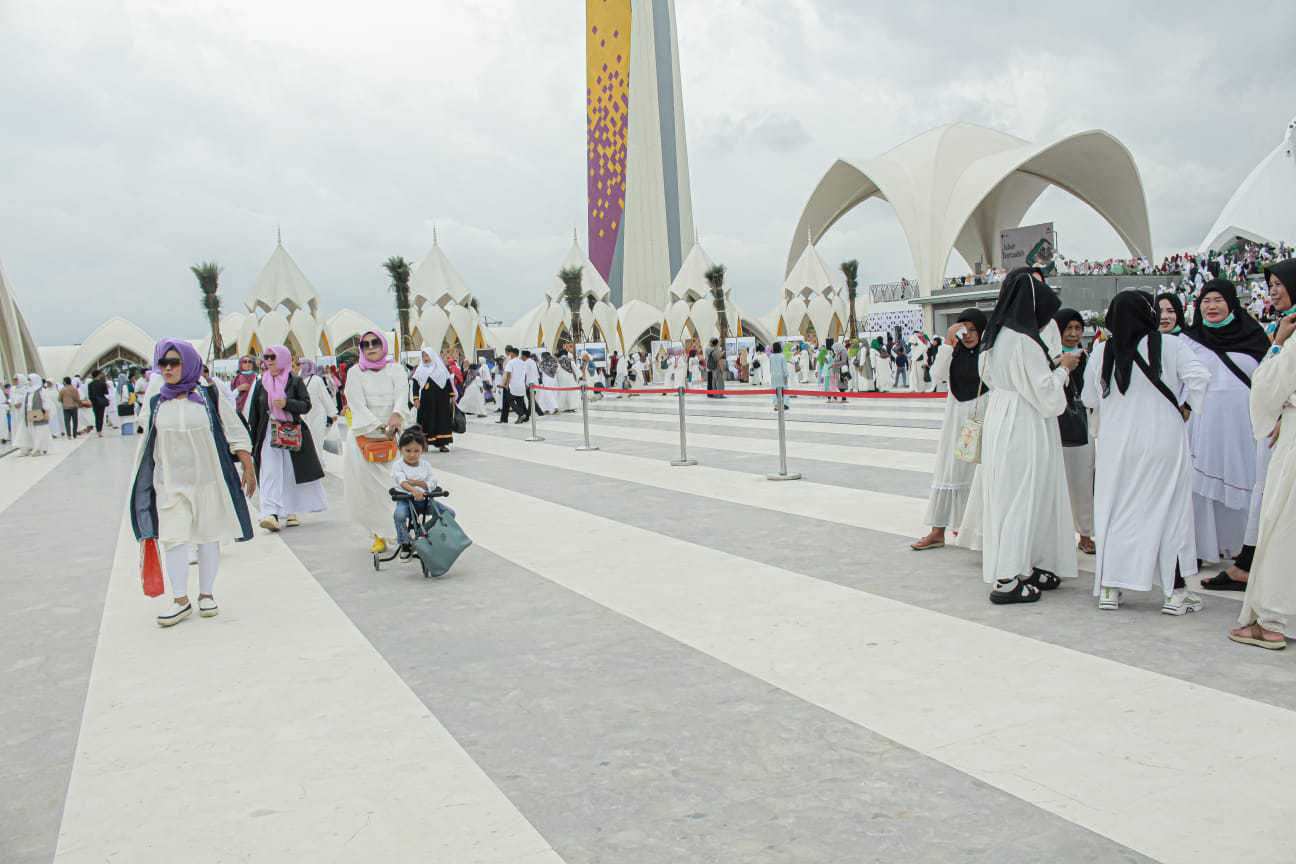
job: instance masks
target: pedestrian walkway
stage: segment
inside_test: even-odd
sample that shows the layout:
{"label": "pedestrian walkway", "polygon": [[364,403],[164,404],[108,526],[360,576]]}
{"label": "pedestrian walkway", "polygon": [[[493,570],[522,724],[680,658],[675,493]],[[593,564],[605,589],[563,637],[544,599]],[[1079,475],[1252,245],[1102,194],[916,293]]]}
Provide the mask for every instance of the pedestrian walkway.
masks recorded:
{"label": "pedestrian walkway", "polygon": [[[1239,609],[1236,597],[1208,597],[1203,612],[1177,619],[1159,614],[1160,598],[1129,597],[1120,613],[1096,612],[1087,575],[1026,609],[988,605],[975,554],[954,548],[916,554],[906,544],[921,532],[938,404],[830,406],[799,398],[788,417],[789,465],[806,479],[773,484],[775,425],[768,398],[688,401],[692,467],[669,467],[679,450],[673,397],[598,401],[591,411],[595,452],[579,452],[579,415],[537,420],[544,442],[526,443],[529,428],[476,420],[433,465],[474,544],[445,578],[425,581],[413,565],[372,566],[364,535],[347,521],[336,456],[326,460],[331,511],[304,519],[303,526],[227,548],[217,589],[222,615],[161,630],[151,620],[161,602],[143,598],[123,507],[133,441],[88,440],[43,472],[0,459],[0,535],[12,540],[0,590],[4,605],[0,760],[14,789],[0,813],[0,861],[120,861],[787,862],[1231,861],[1296,847],[1286,782],[1296,768],[1296,669],[1287,657],[1231,645],[1223,635]],[[74,580],[51,589],[48,563],[71,568]],[[78,530],[58,531],[75,508]]]}

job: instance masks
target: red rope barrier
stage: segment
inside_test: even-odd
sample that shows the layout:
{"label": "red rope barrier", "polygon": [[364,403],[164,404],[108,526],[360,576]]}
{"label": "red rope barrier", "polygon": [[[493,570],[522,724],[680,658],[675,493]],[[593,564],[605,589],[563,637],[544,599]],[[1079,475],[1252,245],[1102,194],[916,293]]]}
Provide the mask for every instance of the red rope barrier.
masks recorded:
{"label": "red rope barrier", "polygon": [[[946,399],[947,392],[863,392],[785,389],[783,395],[805,397],[863,399]],[[685,388],[684,393],[688,395],[759,396],[773,396],[777,391],[771,388],[761,389],[722,390],[694,389]],[[679,393],[678,388],[621,389],[600,387],[587,387],[588,392],[634,395],[665,395]],[[565,387],[534,385],[533,389],[554,392],[580,392],[580,386]]]}

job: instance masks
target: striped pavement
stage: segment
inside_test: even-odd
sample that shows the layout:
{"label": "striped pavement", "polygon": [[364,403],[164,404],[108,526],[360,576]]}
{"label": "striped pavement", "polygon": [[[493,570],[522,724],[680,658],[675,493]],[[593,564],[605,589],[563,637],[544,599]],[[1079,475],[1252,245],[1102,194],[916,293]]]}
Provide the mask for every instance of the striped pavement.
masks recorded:
{"label": "striped pavement", "polygon": [[218,592],[222,614],[161,631],[151,620],[162,602],[142,597],[124,506],[134,440],[60,442],[48,458],[0,458],[0,533],[7,541],[0,648],[0,861],[711,862],[1055,862],[1289,860],[1296,855],[1290,784],[1296,764],[1296,670],[1286,652],[1250,651],[1223,638],[1239,607],[1236,596],[1208,596],[1203,612],[1177,619],[1159,614],[1159,598],[1132,596],[1118,614],[1095,610],[1087,573],[1029,608],[991,607],[973,554],[956,548],[914,554],[940,422],[940,404],[881,400],[839,406],[799,397],[788,414],[788,463],[804,479],[778,484],[775,416],[768,398],[688,399],[688,440],[697,467],[670,467],[679,450],[676,398],[644,396],[593,403],[590,430],[598,451],[582,452],[579,414],[538,419],[541,442],[525,442],[529,428],[474,418],[449,453],[429,456],[474,544],[445,578],[425,581],[410,564],[373,568],[363,533],[347,521],[337,458],[328,458],[330,509],[287,531],[224,548]]}

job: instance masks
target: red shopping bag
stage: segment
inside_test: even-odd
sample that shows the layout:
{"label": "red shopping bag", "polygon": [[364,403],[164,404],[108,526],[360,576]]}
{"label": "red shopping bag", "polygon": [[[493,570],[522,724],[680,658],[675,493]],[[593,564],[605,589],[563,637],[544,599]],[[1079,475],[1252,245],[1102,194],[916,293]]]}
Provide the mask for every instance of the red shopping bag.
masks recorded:
{"label": "red shopping bag", "polygon": [[161,596],[164,592],[164,581],[159,551],[155,539],[142,540],[141,559],[141,577],[144,594],[149,597]]}

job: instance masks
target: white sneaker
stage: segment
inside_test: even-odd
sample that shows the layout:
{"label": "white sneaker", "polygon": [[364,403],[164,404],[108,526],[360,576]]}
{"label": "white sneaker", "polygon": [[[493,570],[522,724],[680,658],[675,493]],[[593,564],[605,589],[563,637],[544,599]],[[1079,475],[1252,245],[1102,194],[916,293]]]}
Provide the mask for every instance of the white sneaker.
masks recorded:
{"label": "white sneaker", "polygon": [[1177,589],[1165,599],[1161,610],[1163,614],[1179,616],[1192,612],[1200,611],[1203,607],[1203,601],[1199,596],[1188,592],[1184,589]]}
{"label": "white sneaker", "polygon": [[1122,598],[1122,592],[1118,589],[1105,587],[1100,589],[1100,593],[1098,603],[1098,609],[1106,611],[1113,611],[1118,609]]}
{"label": "white sneaker", "polygon": [[218,607],[213,598],[208,597],[198,598],[200,617],[215,617],[218,613]]}
{"label": "white sneaker", "polygon": [[167,613],[157,616],[157,622],[159,626],[166,627],[173,626],[191,616],[192,608],[191,604],[186,603],[182,606],[172,603],[171,608]]}
{"label": "white sneaker", "polygon": [[280,531],[280,525],[276,516],[271,515],[260,519],[259,526],[273,533]]}

